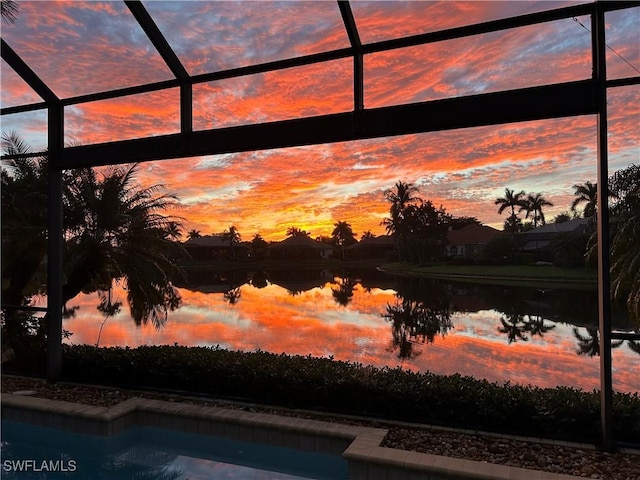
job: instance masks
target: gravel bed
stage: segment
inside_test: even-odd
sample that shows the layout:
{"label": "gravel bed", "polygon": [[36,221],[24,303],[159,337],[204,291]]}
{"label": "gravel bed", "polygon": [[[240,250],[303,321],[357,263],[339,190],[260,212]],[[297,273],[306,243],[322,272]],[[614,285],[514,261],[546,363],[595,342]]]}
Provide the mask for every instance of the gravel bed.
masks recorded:
{"label": "gravel bed", "polygon": [[635,450],[613,453],[602,452],[594,449],[581,449],[556,446],[542,442],[537,443],[520,441],[493,435],[481,435],[403,425],[374,420],[330,415],[312,412],[291,410],[220,400],[141,391],[131,391],[89,386],[64,384],[47,384],[43,380],[2,375],[1,391],[5,393],[28,390],[38,392],[33,396],[109,407],[133,397],[141,397],[210,405],[308,418],[389,429],[389,432],[382,445],[388,447],[539,470],[574,475],[580,477],[607,480],[640,480],[640,451]]}

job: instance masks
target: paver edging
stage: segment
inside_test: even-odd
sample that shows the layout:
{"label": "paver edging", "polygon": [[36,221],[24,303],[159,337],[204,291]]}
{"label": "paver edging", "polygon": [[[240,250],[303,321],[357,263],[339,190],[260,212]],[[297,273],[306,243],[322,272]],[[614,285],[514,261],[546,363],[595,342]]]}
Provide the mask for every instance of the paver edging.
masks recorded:
{"label": "paver edging", "polygon": [[[320,437],[347,442],[341,456],[347,461],[354,480],[369,478],[369,471],[374,472],[376,468],[386,469],[389,478],[404,478],[411,472],[411,478],[438,479],[450,478],[488,480],[510,480],[543,478],[547,480],[575,480],[579,477],[469,460],[390,448],[380,446],[387,433],[387,429],[337,424],[309,419],[305,419],[214,407],[182,404],[160,400],[137,398],[130,398],[112,407],[99,407],[64,401],[9,394],[2,394],[2,416],[5,417],[5,408],[42,413],[63,417],[67,420],[71,418],[94,421],[105,426],[99,433],[108,436],[135,425],[150,424],[140,421],[143,414],[168,416],[176,420],[200,420],[220,424],[234,424],[240,427],[251,427]],[[198,434],[199,428],[188,428],[191,433]],[[68,423],[63,428],[74,430],[74,426]],[[295,445],[282,445],[291,448],[301,448]],[[324,442],[315,441],[316,448]],[[117,421],[120,428],[113,428]]]}

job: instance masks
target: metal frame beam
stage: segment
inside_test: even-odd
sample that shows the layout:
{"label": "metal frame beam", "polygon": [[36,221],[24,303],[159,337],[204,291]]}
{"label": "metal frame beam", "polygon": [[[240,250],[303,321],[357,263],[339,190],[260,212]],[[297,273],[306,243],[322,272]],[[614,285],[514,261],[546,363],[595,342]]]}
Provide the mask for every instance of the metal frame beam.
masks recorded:
{"label": "metal frame beam", "polygon": [[575,82],[412,104],[362,110],[362,128],[355,132],[352,128],[355,114],[351,112],[275,122],[199,131],[193,132],[190,145],[185,144],[181,135],[177,134],[65,148],[61,160],[62,168],[69,168],[197,156],[328,143],[506,123],[554,118],[597,113],[597,104],[594,95],[594,84],[591,79]]}
{"label": "metal frame beam", "polygon": [[608,451],[613,450],[612,423],[613,396],[612,375],[610,275],[609,209],[608,168],[608,138],[605,25],[605,11],[599,1],[591,18],[593,75],[598,106],[597,122],[597,226],[598,281],[599,336],[600,374],[601,436],[603,448]]}
{"label": "metal frame beam", "polygon": [[47,253],[47,326],[47,365],[46,376],[49,381],[54,381],[59,378],[62,368],[62,324],[63,290],[63,200],[62,169],[59,165],[64,141],[63,117],[64,111],[61,103],[57,102],[49,105],[48,114],[48,140],[47,187],[48,205],[47,226],[48,230]]}
{"label": "metal frame beam", "polygon": [[0,51],[1,56],[22,79],[47,103],[55,103],[59,102],[59,98],[55,94],[16,53],[5,41],[4,39],[0,39],[1,44]]}

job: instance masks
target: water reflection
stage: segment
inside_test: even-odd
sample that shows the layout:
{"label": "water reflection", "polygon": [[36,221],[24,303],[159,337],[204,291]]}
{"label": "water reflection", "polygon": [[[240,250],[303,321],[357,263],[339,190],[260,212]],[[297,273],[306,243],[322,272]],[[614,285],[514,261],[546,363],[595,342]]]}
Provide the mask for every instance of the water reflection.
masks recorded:
{"label": "water reflection", "polygon": [[520,314],[511,313],[501,316],[500,321],[503,326],[498,328],[498,332],[505,334],[508,339],[508,344],[517,341],[528,341],[527,332],[533,337],[538,336],[542,338],[544,334],[555,328],[555,325],[547,325],[544,318],[540,316]]}
{"label": "water reflection", "polygon": [[[165,327],[159,331],[144,326],[136,328],[127,313],[116,310],[117,296],[107,301],[86,295],[73,302],[82,305],[75,317],[65,321],[65,328],[75,333],[70,342],[106,345],[178,344],[185,345],[219,345],[225,348],[244,350],[262,349],[279,353],[325,356],[379,366],[394,366],[445,374],[459,373],[495,381],[507,381],[545,386],[568,385],[587,389],[598,388],[599,378],[597,319],[597,295],[593,292],[546,290],[453,283],[420,278],[395,277],[373,270],[331,272],[326,270],[293,270],[214,272],[199,270],[190,273],[184,283],[177,285],[183,298],[183,306],[171,314]],[[639,391],[640,342],[616,342],[614,346],[614,388],[625,391]],[[614,315],[614,324],[617,329],[630,329],[624,315]],[[113,307],[115,315],[102,325],[104,312]],[[96,313],[98,303],[104,307]]]}
{"label": "water reflection", "polygon": [[439,334],[443,337],[453,326],[450,313],[448,307],[430,304],[425,301],[420,301],[403,298],[399,296],[394,305],[387,304],[386,311],[383,317],[392,324],[392,332],[391,351],[396,351],[399,359],[408,359],[420,355],[421,351],[415,348],[415,344],[433,343],[435,336]]}

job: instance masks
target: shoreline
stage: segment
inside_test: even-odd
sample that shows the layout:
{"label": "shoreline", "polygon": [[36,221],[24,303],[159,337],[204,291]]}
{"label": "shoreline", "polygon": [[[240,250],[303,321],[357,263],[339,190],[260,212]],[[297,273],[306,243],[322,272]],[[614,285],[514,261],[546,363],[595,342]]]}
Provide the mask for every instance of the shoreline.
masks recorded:
{"label": "shoreline", "polygon": [[[526,275],[516,275],[508,273],[496,273],[488,271],[482,272],[475,272],[471,270],[494,270],[506,267],[513,270],[512,266],[490,266],[486,268],[477,265],[463,266],[458,265],[454,266],[441,265],[431,266],[421,266],[396,263],[383,264],[376,268],[381,272],[392,275],[439,279],[479,284],[486,284],[512,286],[519,286],[542,287],[548,286],[556,288],[560,286],[564,289],[570,289],[589,290],[597,288],[597,277],[581,276],[532,275],[532,273],[540,273],[544,271],[533,269],[555,268],[543,266],[518,266]],[[466,272],[442,271],[446,269],[455,270],[467,270]]]}

